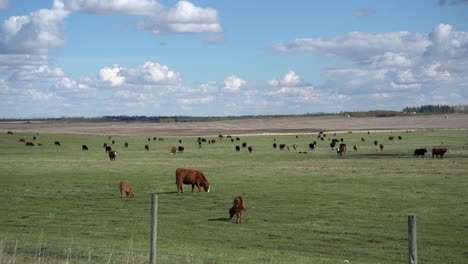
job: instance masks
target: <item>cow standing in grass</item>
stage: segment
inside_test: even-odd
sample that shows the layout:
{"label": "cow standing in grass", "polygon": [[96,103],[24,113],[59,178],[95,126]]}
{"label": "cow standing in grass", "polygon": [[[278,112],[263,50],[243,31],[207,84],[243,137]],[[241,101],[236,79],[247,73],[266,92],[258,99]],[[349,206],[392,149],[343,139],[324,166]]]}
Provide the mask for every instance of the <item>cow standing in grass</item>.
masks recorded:
{"label": "cow standing in grass", "polygon": [[241,196],[237,196],[234,198],[234,202],[233,205],[229,210],[230,219],[232,219],[235,214],[236,216],[236,223],[242,223],[243,221],[243,215],[246,208],[244,198]]}
{"label": "cow standing in grass", "polygon": [[442,159],[444,155],[447,151],[449,149],[445,148],[433,148],[432,151],[432,158],[436,157]]}
{"label": "cow standing in grass", "polygon": [[126,197],[129,198],[133,198],[134,196],[134,194],[132,190],[132,186],[129,183],[125,182],[120,182],[119,186],[122,200],[123,198],[123,193],[126,193]]}
{"label": "cow standing in grass", "polygon": [[176,171],[176,179],[177,191],[183,193],[183,187],[182,189],[183,184],[190,185],[192,185],[192,193],[195,187],[196,185],[200,193],[201,190],[200,187],[204,187],[202,188],[206,191],[204,192],[210,192],[210,184],[202,172],[195,170],[191,169],[187,169],[179,168]]}
{"label": "cow standing in grass", "polygon": [[115,162],[117,154],[117,151],[113,150],[110,150],[108,153],[110,161],[114,161]]}

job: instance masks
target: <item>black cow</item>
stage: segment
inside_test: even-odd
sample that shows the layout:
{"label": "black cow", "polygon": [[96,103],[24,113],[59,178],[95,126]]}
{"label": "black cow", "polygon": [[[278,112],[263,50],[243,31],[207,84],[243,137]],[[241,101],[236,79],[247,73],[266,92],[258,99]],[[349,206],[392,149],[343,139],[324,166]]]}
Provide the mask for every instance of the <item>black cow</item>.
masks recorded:
{"label": "black cow", "polygon": [[112,150],[111,146],[106,146],[105,149],[106,152],[110,152]]}
{"label": "black cow", "polygon": [[245,142],[243,142],[242,145],[243,148],[247,147],[247,143]]}
{"label": "black cow", "polygon": [[273,148],[276,149],[277,147],[277,143],[273,143]]}
{"label": "black cow", "polygon": [[376,146],[378,145],[378,141],[376,139],[374,142],[375,147]]}
{"label": "black cow", "polygon": [[59,141],[55,141],[54,144],[54,145],[61,146],[60,142]]}
{"label": "black cow", "polygon": [[124,146],[126,147],[124,148],[128,148],[128,142],[125,142]]}
{"label": "black cow", "polygon": [[418,149],[415,149],[414,152],[414,157],[417,157],[422,156],[424,158],[427,152],[428,152],[427,148],[422,148]]}
{"label": "black cow", "polygon": [[310,143],[309,145],[309,149],[312,150],[316,149],[315,148],[315,143]]}
{"label": "black cow", "polygon": [[82,151],[88,151],[88,149],[87,145],[82,145]]}
{"label": "black cow", "polygon": [[178,146],[178,152],[183,152],[184,151],[184,147],[182,146]]}
{"label": "black cow", "polygon": [[25,145],[28,146],[35,146],[34,143],[30,142],[26,142]]}
{"label": "black cow", "polygon": [[239,152],[241,148],[239,147],[241,146],[237,145],[236,144],[235,149],[238,153]]}

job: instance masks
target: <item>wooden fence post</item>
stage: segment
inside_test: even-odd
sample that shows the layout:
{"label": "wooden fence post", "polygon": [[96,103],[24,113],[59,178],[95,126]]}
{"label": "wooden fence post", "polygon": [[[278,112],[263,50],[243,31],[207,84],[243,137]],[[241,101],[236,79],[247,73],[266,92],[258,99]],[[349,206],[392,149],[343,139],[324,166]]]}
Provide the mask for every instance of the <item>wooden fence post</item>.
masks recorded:
{"label": "wooden fence post", "polygon": [[151,214],[151,238],[150,259],[150,264],[156,264],[156,251],[157,231],[157,220],[158,200],[158,194],[156,193],[152,193]]}
{"label": "wooden fence post", "polygon": [[411,264],[416,264],[418,263],[417,252],[417,233],[416,220],[416,216],[414,215],[409,215],[408,218],[408,263]]}

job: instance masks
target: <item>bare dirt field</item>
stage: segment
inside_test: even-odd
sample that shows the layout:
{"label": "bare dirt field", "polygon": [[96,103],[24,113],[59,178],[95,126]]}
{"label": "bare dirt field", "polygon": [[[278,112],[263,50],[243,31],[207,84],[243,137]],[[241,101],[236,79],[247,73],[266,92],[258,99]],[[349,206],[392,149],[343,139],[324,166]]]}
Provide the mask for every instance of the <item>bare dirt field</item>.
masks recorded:
{"label": "bare dirt field", "polygon": [[312,133],[320,131],[376,131],[419,130],[468,129],[468,115],[459,114],[447,115],[442,115],[399,117],[368,117],[352,118],[327,116],[321,117],[260,118],[205,122],[156,123],[144,122],[41,122],[37,121],[27,122],[0,122],[0,131],[50,133],[73,134],[115,135],[128,136],[200,136],[221,134],[226,135],[263,134]]}

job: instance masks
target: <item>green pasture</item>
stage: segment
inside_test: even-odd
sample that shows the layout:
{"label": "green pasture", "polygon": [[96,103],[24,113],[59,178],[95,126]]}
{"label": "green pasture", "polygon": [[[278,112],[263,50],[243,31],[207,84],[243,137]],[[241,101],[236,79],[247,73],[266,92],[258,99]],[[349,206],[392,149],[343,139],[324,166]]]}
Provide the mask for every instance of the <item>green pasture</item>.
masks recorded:
{"label": "green pasture", "polygon": [[[328,134],[324,141],[318,139],[317,134],[269,136],[240,136],[241,140],[233,143],[227,138],[219,140],[217,136],[205,137],[216,140],[216,144],[205,144],[199,149],[195,137],[166,137],[164,141],[153,141],[153,134],[146,137],[103,136],[20,133],[0,135],[0,263],[147,263],[149,258],[151,193],[159,193],[157,263],[407,263],[407,216],[414,213],[417,217],[419,263],[468,263],[468,131],[423,131],[409,133],[399,132]],[[184,186],[184,194],[176,193],[175,170],[180,167],[202,170],[212,185],[212,192],[190,192],[190,186]],[[235,195],[244,195],[247,208],[243,224],[234,224],[228,220],[228,210]],[[414,148],[442,146],[450,149],[443,159],[421,158],[413,158]],[[330,148],[328,138],[343,138],[348,147],[347,155],[338,156]],[[133,200],[121,199],[118,187],[120,180],[133,184],[135,195]],[[102,146],[105,141],[111,145],[112,140],[117,141],[112,147],[118,151],[117,161],[110,162]],[[279,151],[272,148],[273,140],[290,145],[290,151]],[[186,152],[170,156],[170,147],[179,145],[180,138]],[[254,147],[252,155],[244,148],[238,153],[233,148],[243,142]],[[35,147],[28,147],[18,141],[21,137],[35,143]],[[314,151],[308,150],[308,143],[315,141],[319,144]],[[374,139],[386,145],[382,152],[373,143]],[[87,144],[89,151],[81,151],[81,144]],[[355,144],[361,146],[356,153],[351,147]],[[144,151],[144,144],[149,144],[150,151]],[[57,140],[61,142],[60,148],[52,143]],[[389,141],[387,136],[395,136],[395,140]],[[123,142],[129,142],[126,150]]]}

